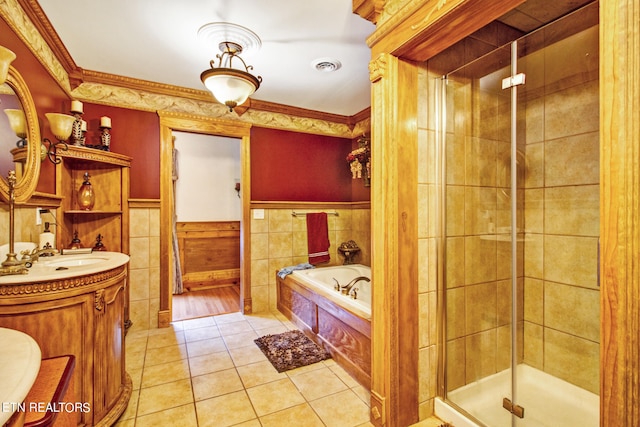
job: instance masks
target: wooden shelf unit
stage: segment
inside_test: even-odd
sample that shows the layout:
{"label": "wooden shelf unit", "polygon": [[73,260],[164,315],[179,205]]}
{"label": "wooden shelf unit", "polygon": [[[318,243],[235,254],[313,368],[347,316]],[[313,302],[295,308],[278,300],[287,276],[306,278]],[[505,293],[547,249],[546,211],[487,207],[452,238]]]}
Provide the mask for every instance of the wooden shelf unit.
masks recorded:
{"label": "wooden shelf unit", "polygon": [[[57,231],[57,249],[68,248],[76,232],[84,247],[94,247],[98,234],[102,235],[102,242],[107,250],[129,254],[129,215],[128,204],[130,181],[130,170],[131,158],[120,154],[85,147],[69,146],[69,150],[59,150],[58,155],[62,162],[56,166],[56,195],[61,196],[62,201],[56,217],[60,225]],[[95,204],[92,210],[79,210],[77,199],[78,190],[84,182],[84,172],[88,172],[95,196]]]}

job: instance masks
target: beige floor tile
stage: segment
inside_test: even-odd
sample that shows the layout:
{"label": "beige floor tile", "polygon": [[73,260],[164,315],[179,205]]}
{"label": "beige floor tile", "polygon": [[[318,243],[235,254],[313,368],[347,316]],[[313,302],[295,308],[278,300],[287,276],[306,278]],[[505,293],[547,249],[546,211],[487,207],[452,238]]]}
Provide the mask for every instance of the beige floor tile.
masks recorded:
{"label": "beige floor tile", "polygon": [[142,369],[145,361],[145,357],[146,351],[144,350],[140,350],[134,352],[130,351],[126,351],[125,358],[125,362],[127,369]]}
{"label": "beige floor tile", "polygon": [[133,369],[128,366],[127,366],[126,370],[130,377],[131,377],[132,383],[132,388],[133,390],[137,390],[140,388],[142,376],[143,369],[141,368],[137,368]]}
{"label": "beige floor tile", "polygon": [[195,357],[227,350],[224,341],[221,337],[216,337],[218,338],[213,338],[199,341],[187,342],[187,349],[189,357]]}
{"label": "beige floor tile", "polygon": [[248,394],[257,414],[262,416],[294,406],[305,402],[304,397],[298,391],[289,378],[284,379],[268,383],[247,389]]}
{"label": "beige floor tile", "polygon": [[327,367],[293,376],[291,380],[302,394],[308,401],[314,400],[325,396],[343,391],[348,389],[347,385],[334,374],[332,370]]}
{"label": "beige floor tile", "polygon": [[261,423],[257,420],[259,419],[254,419],[243,423],[234,425],[233,427],[262,427]]}
{"label": "beige floor tile", "polygon": [[360,385],[356,385],[355,387],[351,387],[351,389],[366,405],[370,407],[371,403],[371,394],[369,390],[364,387]]}
{"label": "beige floor tile", "polygon": [[185,344],[181,344],[164,347],[154,348],[147,350],[144,366],[146,367],[180,360],[188,357]]}
{"label": "beige floor tile", "polygon": [[207,327],[191,329],[184,330],[185,341],[190,342],[206,340],[213,338],[220,337],[220,332],[216,326],[211,326]]}
{"label": "beige floor tile", "polygon": [[208,316],[210,317],[205,317],[186,320],[181,322],[183,330],[198,328],[216,326],[215,317]]}
{"label": "beige floor tile", "polygon": [[143,371],[141,387],[144,388],[150,387],[178,380],[190,378],[189,364],[187,359],[181,359],[176,361],[145,367]]}
{"label": "beige floor tile", "polygon": [[188,404],[193,402],[193,394],[190,380],[186,379],[147,388],[141,388],[138,406],[138,416],[144,415]]}
{"label": "beige floor tile", "polygon": [[260,329],[283,326],[281,321],[274,315],[270,313],[263,313],[257,314],[245,315],[246,320],[251,324],[254,329]]}
{"label": "beige floor tile", "polygon": [[286,371],[286,374],[290,377],[291,377],[320,369],[322,369],[326,367],[323,363],[324,362],[318,362],[313,364],[301,367]]}
{"label": "beige floor tile", "polygon": [[267,335],[273,335],[283,333],[288,331],[290,329],[287,329],[283,324],[279,324],[281,325],[277,325],[263,328],[255,328],[256,333],[261,337]]}
{"label": "beige floor tile", "polygon": [[[350,388],[356,387],[360,384],[341,367],[335,363],[328,368],[335,374]],[[329,359],[332,360],[334,359]]]}
{"label": "beige floor tile", "polygon": [[309,405],[306,403],[261,417],[260,420],[262,427],[276,427],[293,426],[316,427],[324,427],[324,425]]}
{"label": "beige floor tile", "polygon": [[127,335],[125,339],[126,352],[136,352],[145,351],[147,346],[148,336],[140,336],[132,338]]}
{"label": "beige floor tile", "polygon": [[269,361],[261,362],[237,367],[237,370],[244,384],[245,388],[249,388],[270,382],[282,379],[288,376],[284,373],[278,373],[277,371]]}
{"label": "beige floor tile", "polygon": [[215,318],[216,324],[221,325],[227,323],[235,322],[240,321],[245,321],[245,317],[242,313],[238,312],[234,312],[236,313],[222,314],[224,315],[215,316]]}
{"label": "beige floor tile", "polygon": [[234,368],[233,362],[227,351],[189,358],[189,362],[192,376],[196,376],[227,369]]}
{"label": "beige floor tile", "polygon": [[251,345],[255,345],[252,341],[259,337],[256,332],[252,330],[253,331],[235,334],[231,335],[227,335],[223,336],[227,348],[236,348]]}
{"label": "beige floor tile", "polygon": [[236,392],[205,400],[196,402],[196,409],[199,427],[225,427],[234,425],[256,419],[256,415],[245,390]]}
{"label": "beige floor tile", "polygon": [[136,427],[153,427],[160,426],[183,427],[193,427],[197,425],[196,413],[194,404],[188,404],[143,416],[136,418]]}
{"label": "beige floor tile", "polygon": [[128,420],[119,419],[117,423],[113,425],[115,426],[113,427],[135,427],[135,424],[136,420],[134,419],[126,419]]}
{"label": "beige floor tile", "polygon": [[226,336],[241,333],[248,332],[252,332],[254,329],[248,321],[244,320],[240,321],[220,324],[218,327],[221,335]]}
{"label": "beige floor tile", "polygon": [[243,384],[238,375],[236,369],[229,369],[198,376],[192,377],[192,383],[195,400],[199,401],[226,394],[244,389]]}
{"label": "beige floor tile", "polygon": [[254,363],[261,362],[267,360],[266,356],[264,354],[260,348],[257,345],[234,348],[229,349],[229,352],[236,366],[241,366]]}
{"label": "beige floor tile", "polygon": [[412,425],[411,427],[439,427],[443,425],[443,421],[435,417],[431,417]]}
{"label": "beige floor tile", "polygon": [[137,414],[137,409],[139,397],[139,390],[133,390],[126,409],[120,417],[119,420],[135,419]]}
{"label": "beige floor tile", "polygon": [[147,345],[147,349],[157,348],[181,344],[185,343],[184,342],[184,333],[181,331],[175,331],[170,328],[164,328],[162,329],[158,329],[155,331],[161,331],[149,336]]}
{"label": "beige floor tile", "polygon": [[330,395],[310,402],[312,407],[327,427],[345,427],[356,426],[368,422],[369,418],[369,409],[352,390],[348,390],[340,393]]}

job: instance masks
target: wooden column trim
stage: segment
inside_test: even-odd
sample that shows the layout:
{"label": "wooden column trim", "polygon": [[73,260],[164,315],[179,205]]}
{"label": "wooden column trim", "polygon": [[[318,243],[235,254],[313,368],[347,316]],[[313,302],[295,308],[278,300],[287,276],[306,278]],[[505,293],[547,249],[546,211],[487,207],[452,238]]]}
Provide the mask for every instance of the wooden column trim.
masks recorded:
{"label": "wooden column trim", "polygon": [[601,224],[601,379],[600,398],[601,426],[623,426],[628,427],[640,425],[640,407],[637,400],[640,395],[640,330],[639,326],[640,312],[640,83],[640,0],[635,0],[600,1],[600,58]]}
{"label": "wooden column trim", "polygon": [[373,109],[376,113],[372,120],[372,193],[371,197],[373,302],[372,345],[372,380],[371,421],[377,426],[399,426],[410,425],[418,421],[418,369],[417,242],[417,114],[417,66],[383,53],[370,63]]}

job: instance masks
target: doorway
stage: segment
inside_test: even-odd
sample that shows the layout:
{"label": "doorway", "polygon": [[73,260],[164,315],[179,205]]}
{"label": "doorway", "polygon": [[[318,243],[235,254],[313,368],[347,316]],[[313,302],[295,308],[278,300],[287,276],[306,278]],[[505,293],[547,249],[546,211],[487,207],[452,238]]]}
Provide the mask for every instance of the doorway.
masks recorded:
{"label": "doorway", "polygon": [[240,139],[222,136],[173,131],[174,148],[175,230],[176,267],[180,269],[180,277],[176,279],[173,290],[173,307],[172,320],[176,321],[240,311],[240,230],[242,211],[240,195],[241,183]]}
{"label": "doorway", "polygon": [[251,272],[250,233],[250,200],[251,196],[250,157],[250,133],[251,125],[246,123],[171,112],[158,112],[160,119],[160,132],[161,144],[160,148],[161,170],[160,190],[161,194],[160,220],[161,224],[160,233],[160,304],[158,314],[158,327],[168,327],[172,320],[172,296],[176,273],[174,260],[179,252],[173,249],[174,243],[173,224],[175,220],[175,208],[173,190],[173,132],[177,131],[209,135],[216,135],[240,139],[240,154],[242,190],[240,194],[242,213],[240,224],[240,305],[242,313],[250,313],[252,309],[250,279]]}

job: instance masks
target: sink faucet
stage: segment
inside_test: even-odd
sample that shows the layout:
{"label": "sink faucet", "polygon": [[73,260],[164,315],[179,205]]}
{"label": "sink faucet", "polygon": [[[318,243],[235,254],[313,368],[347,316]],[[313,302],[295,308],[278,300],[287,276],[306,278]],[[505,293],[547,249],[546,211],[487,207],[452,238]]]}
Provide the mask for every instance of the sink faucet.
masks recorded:
{"label": "sink faucet", "polygon": [[359,281],[363,281],[370,282],[369,278],[365,276],[358,276],[352,280],[346,285],[341,286],[341,292],[348,295],[355,284],[359,282]]}
{"label": "sink faucet", "polygon": [[45,257],[52,256],[58,253],[57,249],[53,249],[48,243],[41,249],[37,249],[37,248],[30,252],[28,251],[24,251],[20,254],[22,254],[21,262],[27,266],[27,267],[31,267],[32,263],[38,261],[40,257]]}

